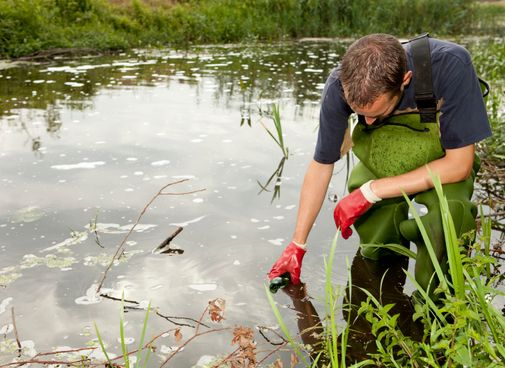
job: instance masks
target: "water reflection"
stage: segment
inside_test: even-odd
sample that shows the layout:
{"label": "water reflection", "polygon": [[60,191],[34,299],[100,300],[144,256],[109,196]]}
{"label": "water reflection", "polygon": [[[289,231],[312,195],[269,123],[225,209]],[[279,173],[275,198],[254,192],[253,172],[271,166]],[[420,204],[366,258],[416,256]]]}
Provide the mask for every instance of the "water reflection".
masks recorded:
{"label": "water reflection", "polygon": [[[343,316],[346,321],[350,320],[346,361],[350,364],[366,360],[369,354],[377,353],[376,338],[372,333],[371,324],[367,321],[365,316],[357,314],[362,302],[366,302],[368,296],[362,289],[369,291],[383,306],[395,304],[388,313],[392,316],[399,314],[398,325],[403,334],[419,341],[423,338],[423,329],[421,324],[413,321],[414,309],[409,296],[404,293],[404,288],[406,277],[405,271],[408,266],[408,258],[399,256],[393,256],[378,262],[365,259],[358,251],[353,260],[350,271],[352,286],[348,284],[346,290],[344,303],[346,304],[350,294],[351,309],[343,307]],[[297,313],[299,331],[303,343],[313,347],[312,358],[315,359],[324,343],[321,337],[324,332],[323,325],[318,314],[307,293],[305,283],[298,286],[290,286],[282,289],[291,299],[293,306]],[[319,361],[323,364],[325,360],[320,357]]]}
{"label": "water reflection", "polygon": [[[280,198],[280,194],[282,181],[282,173],[284,169],[284,165],[286,161],[286,157],[282,157],[277,167],[272,174],[263,185],[258,179],[257,182],[261,189],[258,193],[259,194],[265,191],[268,192],[273,192],[271,199],[271,204],[276,198]],[[273,180],[273,191],[268,189]]]}
{"label": "water reflection", "polygon": [[[149,208],[142,223],[143,230],[133,233],[126,255],[112,270],[105,283],[115,297],[154,303],[164,314],[198,319],[210,299],[225,298],[227,325],[274,326],[276,322],[262,288],[269,268],[292,232],[301,184],[316,138],[319,96],[327,74],[335,65],[345,45],[326,43],[215,47],[203,47],[180,51],[169,50],[137,51],[130,54],[54,61],[42,64],[31,64],[0,71],[0,255],[0,302],[16,308],[18,327],[23,339],[34,340],[38,351],[47,351],[62,344],[75,347],[86,346],[93,338],[93,321],[102,329],[113,353],[122,354],[117,342],[118,303],[78,304],[95,283],[123,237],[153,194],[168,182],[191,177],[187,191],[207,187],[207,192],[181,197],[160,199]],[[306,257],[307,280],[315,296],[324,294],[323,252],[332,241],[334,202],[325,201],[311,238],[312,253]],[[258,121],[258,106],[274,104],[282,106],[282,125],[291,154],[284,161],[279,150]],[[229,352],[231,337],[216,335],[188,347],[174,366],[191,367],[203,355]],[[355,252],[358,240],[356,236],[343,244],[335,261],[337,282],[345,283],[346,273],[345,256]],[[151,252],[179,225],[185,229],[169,246],[177,253],[176,257]],[[128,313],[128,334],[135,337],[143,323],[143,313]],[[332,192],[345,188],[345,170],[336,170],[332,180]],[[168,327],[160,317],[150,319],[149,330],[154,334]],[[0,309],[0,328],[9,322],[9,315]],[[176,343],[167,337],[163,343],[170,347]],[[151,366],[159,366],[156,356]]]}
{"label": "water reflection", "polygon": [[[191,85],[195,90],[197,105],[202,94],[211,92],[217,105],[228,106],[233,98],[240,98],[243,111],[248,111],[261,100],[293,98],[296,105],[301,106],[310,101],[318,101],[325,77],[336,64],[339,56],[344,50],[344,46],[338,43],[326,42],[320,44],[290,43],[265,46],[196,47],[186,51],[150,51],[140,50],[120,56],[90,57],[69,60],[61,59],[49,63],[35,64],[23,64],[19,67],[0,70],[0,131],[7,120],[10,126],[22,126],[29,138],[33,135],[31,124],[34,120],[43,119],[48,134],[54,138],[61,129],[62,125],[60,114],[63,109],[86,111],[93,109],[95,97],[113,89],[143,86],[173,88],[172,84]],[[37,136],[37,143],[32,145],[38,150],[41,138]],[[27,115],[27,111],[36,112],[37,117]]]}

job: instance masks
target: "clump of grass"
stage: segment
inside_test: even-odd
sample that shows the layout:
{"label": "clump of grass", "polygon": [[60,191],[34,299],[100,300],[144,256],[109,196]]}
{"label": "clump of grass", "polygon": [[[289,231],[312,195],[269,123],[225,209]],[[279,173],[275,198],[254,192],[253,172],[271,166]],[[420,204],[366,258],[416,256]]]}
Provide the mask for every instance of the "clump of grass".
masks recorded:
{"label": "clump of grass", "polygon": [[[149,315],[151,308],[151,302],[147,307],[145,315],[135,360],[133,364],[130,358],[130,354],[126,345],[126,339],[124,331],[125,324],[124,317],[124,296],[123,294],[121,305],[119,330],[120,328],[120,341],[123,358],[123,364],[125,368],[136,367],[134,368],[142,367],[146,367],[150,357],[151,349],[149,348],[145,349],[144,345]],[[95,322],[94,325],[98,341],[101,349],[107,361],[109,367],[113,367],[117,365],[112,362],[98,327]]]}
{"label": "clump of grass", "polygon": [[394,28],[395,34],[405,36],[417,34],[430,29],[437,30],[437,34],[461,34],[470,33],[491,23],[499,25],[494,19],[503,13],[496,11],[481,11],[486,17],[485,25],[475,14],[477,8],[473,0],[387,0],[372,2],[365,0],[326,0],[304,1],[280,0],[273,1],[253,0],[243,2],[232,0],[202,0],[172,1],[163,5],[158,1],[52,0],[0,0],[0,57],[18,57],[46,49],[57,48],[81,48],[86,47],[104,50],[115,50],[136,47],[236,42],[255,40],[267,41],[306,37],[337,37],[359,35],[376,32],[390,32]]}
{"label": "clump of grass", "polygon": [[[436,299],[419,285],[411,274],[405,272],[417,289],[414,318],[421,323],[424,329],[423,338],[419,341],[405,335],[398,326],[397,322],[399,315],[391,315],[392,304],[383,305],[369,290],[360,289],[367,295],[367,299],[362,301],[357,314],[364,317],[371,325],[371,331],[375,339],[377,353],[369,354],[368,359],[359,363],[363,365],[401,367],[448,367],[452,366],[483,367],[502,367],[505,363],[505,316],[492,304],[496,297],[505,295],[497,286],[501,279],[499,274],[492,275],[491,268],[497,266],[497,260],[490,255],[491,222],[482,216],[481,237],[467,248],[462,245],[466,243],[457,238],[447,200],[444,196],[442,186],[438,178],[433,178],[440,203],[444,233],[448,256],[449,274],[444,274],[419,216],[409,199],[405,196],[414,214],[415,219],[421,231],[435,269],[432,282],[438,278],[439,283],[434,292]],[[334,358],[345,354],[346,331],[348,324],[339,336],[335,333],[336,321],[331,316],[333,308],[327,309],[326,314],[330,313],[330,324],[326,326],[326,334],[329,339],[322,354],[330,358],[331,367],[345,366],[345,361]],[[325,291],[326,300],[330,302],[330,306],[334,307],[334,288],[328,274],[331,269],[332,257],[326,264],[327,276]],[[272,306],[274,300],[269,296]]]}

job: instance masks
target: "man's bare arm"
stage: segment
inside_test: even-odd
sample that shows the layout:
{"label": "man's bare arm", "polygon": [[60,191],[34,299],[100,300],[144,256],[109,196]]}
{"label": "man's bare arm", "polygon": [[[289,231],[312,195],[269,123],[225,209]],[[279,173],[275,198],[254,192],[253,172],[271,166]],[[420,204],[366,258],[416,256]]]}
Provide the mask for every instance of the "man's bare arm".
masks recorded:
{"label": "man's bare arm", "polygon": [[299,244],[305,244],[307,240],[310,231],[320,210],[325,197],[330,180],[333,173],[334,164],[322,164],[312,160],[307,170],[302,187],[300,197],[296,227],[292,240]]}
{"label": "man's bare arm", "polygon": [[380,198],[391,198],[401,196],[403,191],[408,194],[418,193],[433,188],[433,183],[430,176],[429,170],[436,176],[440,177],[442,184],[453,183],[464,180],[470,176],[472,171],[475,149],[473,144],[461,148],[453,149],[447,149],[444,157],[433,161],[428,164],[407,173],[392,177],[383,178],[373,181],[371,187],[372,191]]}

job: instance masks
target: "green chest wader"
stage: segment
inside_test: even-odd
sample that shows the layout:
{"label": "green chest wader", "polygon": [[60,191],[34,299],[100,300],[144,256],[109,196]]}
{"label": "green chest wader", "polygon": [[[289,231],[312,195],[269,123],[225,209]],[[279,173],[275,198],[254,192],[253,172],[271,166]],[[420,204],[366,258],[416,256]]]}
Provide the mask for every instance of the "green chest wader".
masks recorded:
{"label": "green chest wader", "polygon": [[[441,145],[436,105],[427,108],[418,99],[418,83],[415,83],[416,97],[419,112],[395,115],[377,124],[367,126],[361,118],[353,132],[353,152],[360,160],[351,173],[348,186],[350,192],[369,180],[399,175],[411,171],[445,155]],[[392,244],[408,247],[410,242],[414,242],[417,247],[415,270],[415,279],[425,290],[432,289],[437,286],[436,280],[430,284],[434,269],[419,229],[414,219],[408,219],[408,205],[402,196],[383,200],[377,203],[354,223],[360,238],[361,252],[364,257],[376,260],[392,253],[379,245]],[[471,201],[475,176],[479,168],[479,159],[475,157],[472,175],[467,179],[461,182],[443,185],[444,194],[447,198],[458,236],[475,229],[476,207]],[[426,229],[437,256],[444,270],[447,271],[447,260],[439,202],[435,189],[410,196],[418,203],[426,206],[427,212],[421,218],[423,224]],[[431,82],[431,68],[429,78]]]}

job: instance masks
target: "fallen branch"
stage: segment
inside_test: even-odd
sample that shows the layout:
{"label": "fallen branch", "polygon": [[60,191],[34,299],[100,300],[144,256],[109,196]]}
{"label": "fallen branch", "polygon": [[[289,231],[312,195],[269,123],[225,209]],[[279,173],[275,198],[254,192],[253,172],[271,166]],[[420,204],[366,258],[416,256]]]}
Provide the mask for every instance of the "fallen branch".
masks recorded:
{"label": "fallen branch", "polygon": [[155,250],[155,251],[160,250],[169,245],[172,240],[183,230],[183,227],[178,227],[173,233],[158,246]]}
{"label": "fallen branch", "polygon": [[129,303],[136,304],[136,305],[140,304],[139,302],[132,300],[123,299],[111,296],[110,295],[101,293],[100,296],[105,298],[108,299],[115,301],[119,301]]}
{"label": "fallen branch", "polygon": [[[259,332],[264,339],[270,344],[275,346],[282,345],[288,342],[284,337],[275,331],[271,328],[264,326],[258,326]],[[273,333],[283,341],[281,342],[273,342],[264,334],[263,330],[267,330],[272,332]]]}
{"label": "fallen branch", "polygon": [[139,223],[142,217],[145,213],[151,204],[155,201],[157,197],[161,196],[170,195],[184,195],[191,194],[203,191],[206,189],[200,189],[198,190],[180,193],[168,193],[163,191],[170,186],[178,184],[186,181],[189,179],[183,179],[178,181],[170,183],[162,187],[151,199],[145,206],[140,213],[136,221],[124,238],[118,247],[115,253],[110,262],[104,271],[101,278],[97,288],[96,292],[99,293],[102,287],[108,272],[112,267],[114,263],[119,257],[123,252],[124,246],[127,240],[133,232],[135,228]]}
{"label": "fallen branch", "polygon": [[203,327],[209,328],[211,327],[207,325],[200,321],[187,317],[166,316],[157,311],[156,310],[156,314],[161,317],[165,319],[173,324],[180,326],[184,326],[188,327],[195,328],[195,326],[187,324],[177,323],[179,322],[172,321],[172,319],[177,319],[188,320],[194,322],[198,325],[205,326]]}

